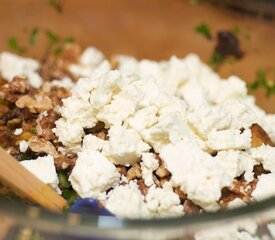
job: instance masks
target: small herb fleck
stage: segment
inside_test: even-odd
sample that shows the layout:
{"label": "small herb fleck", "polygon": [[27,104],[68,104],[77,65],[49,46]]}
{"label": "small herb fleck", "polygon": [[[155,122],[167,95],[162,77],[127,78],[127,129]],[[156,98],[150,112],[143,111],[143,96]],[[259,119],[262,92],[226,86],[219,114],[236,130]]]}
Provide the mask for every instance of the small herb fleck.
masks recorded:
{"label": "small herb fleck", "polygon": [[9,48],[19,54],[21,54],[25,53],[26,49],[24,47],[20,46],[16,38],[14,37],[12,37],[8,39],[8,44]]}
{"label": "small herb fleck", "polygon": [[34,45],[35,44],[37,39],[37,35],[39,31],[38,28],[33,28],[31,31],[30,35],[29,36],[29,43],[30,45]]}
{"label": "small herb fleck", "polygon": [[54,44],[58,42],[59,40],[59,38],[57,34],[49,30],[47,30],[45,31],[46,37],[47,37],[49,42],[51,43],[49,44]]}
{"label": "small herb fleck", "polygon": [[75,39],[73,37],[69,37],[65,39],[61,45],[55,48],[54,52],[57,56],[58,55],[64,50],[64,46],[67,44],[74,43],[75,41]]}
{"label": "small herb fleck", "polygon": [[206,37],[206,38],[211,39],[212,37],[211,31],[208,25],[204,23],[197,25],[195,29],[196,32],[201,34]]}
{"label": "small herb fleck", "polygon": [[268,97],[273,94],[275,94],[275,82],[266,78],[266,73],[263,69],[259,69],[257,72],[257,78],[253,83],[249,84],[248,83],[248,87],[252,90],[256,90],[260,88],[264,88],[266,93],[267,98]]}
{"label": "small herb fleck", "polygon": [[30,133],[34,135],[38,134],[37,133],[37,130],[33,128],[29,130]]}
{"label": "small herb fleck", "polygon": [[63,12],[63,8],[62,4],[60,0],[49,0],[49,5],[58,12],[61,13]]}
{"label": "small herb fleck", "polygon": [[232,34],[233,32],[237,37],[240,33],[240,28],[238,26],[234,26],[232,30]]}
{"label": "small herb fleck", "polygon": [[224,59],[223,56],[218,52],[216,51],[215,50],[210,58],[209,63],[211,65],[218,65],[223,63]]}

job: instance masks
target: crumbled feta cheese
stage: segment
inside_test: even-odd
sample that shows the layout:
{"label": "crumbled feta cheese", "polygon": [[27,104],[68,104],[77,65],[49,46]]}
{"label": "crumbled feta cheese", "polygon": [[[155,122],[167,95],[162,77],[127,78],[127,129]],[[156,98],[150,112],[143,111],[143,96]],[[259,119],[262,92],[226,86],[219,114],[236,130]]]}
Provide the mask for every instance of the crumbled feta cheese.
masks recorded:
{"label": "crumbled feta cheese", "polygon": [[42,79],[36,71],[40,68],[40,66],[39,62],[33,59],[28,58],[24,58],[8,52],[2,52],[0,55],[0,72],[3,77],[4,78],[8,81],[10,82],[14,76],[20,75],[25,76],[27,77],[29,82],[31,86],[35,88],[39,88],[42,84]]}
{"label": "crumbled feta cheese", "polygon": [[110,64],[109,62],[105,60],[104,55],[97,49],[93,47],[89,47],[84,50],[80,57],[79,64],[70,64],[69,69],[74,75],[82,77],[97,77],[110,70],[111,68]]}
{"label": "crumbled feta cheese", "polygon": [[156,80],[159,87],[167,94],[174,95],[179,87],[184,83],[186,79],[188,74],[185,62],[181,59],[177,58],[176,56],[172,56],[168,61],[163,61],[159,62],[148,60],[142,60],[139,62],[135,59],[130,57],[124,56],[117,56],[116,59],[118,63],[118,69],[124,72],[137,73],[143,77],[149,75],[153,76]]}
{"label": "crumbled feta cheese", "polygon": [[241,151],[232,150],[229,150],[225,151],[219,151],[215,157],[215,158],[223,168],[224,170],[232,179],[238,177],[245,172],[244,177],[246,181],[250,182],[254,179],[254,175],[253,170],[254,166],[258,163],[246,153]]}
{"label": "crumbled feta cheese", "polygon": [[197,109],[188,114],[188,120],[190,123],[196,130],[199,134],[201,136],[207,139],[207,135],[211,132],[209,131],[217,130],[221,130],[225,129],[229,127],[231,122],[231,117],[229,113],[223,108],[220,106],[208,106],[202,105],[201,107],[197,107]]}
{"label": "crumbled feta cheese", "polygon": [[80,150],[81,146],[82,137],[84,136],[84,131],[82,127],[76,124],[71,124],[73,123],[68,122],[63,118],[61,118],[55,122],[56,126],[52,131],[58,136],[59,140],[60,141],[73,152],[77,152]]}
{"label": "crumbled feta cheese", "polygon": [[271,223],[267,224],[267,227],[272,237],[275,239],[275,223]]}
{"label": "crumbled feta cheese", "polygon": [[14,135],[18,136],[22,134],[23,133],[23,129],[21,128],[17,128],[16,130],[15,128]]}
{"label": "crumbled feta cheese", "polygon": [[251,148],[248,152],[249,152],[252,158],[263,164],[264,169],[273,172],[271,173],[275,173],[275,147],[272,147],[264,144],[259,147],[255,148]]}
{"label": "crumbled feta cheese", "polygon": [[66,77],[62,78],[64,79],[59,80],[55,80],[51,81],[51,84],[52,86],[61,87],[71,90],[75,85],[70,78]]}
{"label": "crumbled feta cheese", "polygon": [[235,198],[234,200],[229,202],[227,206],[228,209],[232,209],[246,206],[247,205],[244,201],[239,198]]}
{"label": "crumbled feta cheese", "polygon": [[180,200],[179,197],[173,190],[171,183],[167,182],[162,186],[164,187],[160,188],[156,188],[155,186],[151,186],[148,190],[148,192],[146,196],[146,205],[150,213],[150,215],[155,216],[165,217],[170,216],[180,216],[184,214],[183,209],[183,205],[180,204]]}
{"label": "crumbled feta cheese", "polygon": [[137,184],[133,181],[131,181],[126,185],[122,185],[118,186],[112,190],[108,193],[108,197],[106,201],[105,207],[111,212],[117,216],[121,217],[134,218],[141,218],[148,217],[148,213],[149,214],[144,201],[144,198],[139,189]]}
{"label": "crumbled feta cheese", "polygon": [[236,129],[226,129],[228,130],[213,131],[208,134],[208,138],[207,145],[210,149],[217,150],[221,150],[234,149],[239,150],[243,149],[247,149],[251,147],[251,139],[252,135],[250,129],[246,129],[243,131]]}
{"label": "crumbled feta cheese", "polygon": [[19,148],[20,152],[24,152],[23,153],[27,151],[28,147],[28,142],[24,140],[21,140],[19,143]]}
{"label": "crumbled feta cheese", "polygon": [[268,174],[263,174],[258,177],[258,181],[259,180],[256,186],[256,189],[252,192],[252,196],[256,201],[260,201],[275,195],[275,189],[273,183],[274,185],[275,179],[275,173],[270,173]]}
{"label": "crumbled feta cheese", "polygon": [[109,146],[105,153],[112,162],[116,164],[127,165],[132,165],[140,160],[141,154],[149,150],[150,146],[144,142],[136,131],[132,129],[128,129],[123,126],[112,126],[109,130]]}
{"label": "crumbled feta cheese", "polygon": [[158,161],[153,153],[143,153],[142,156],[142,162],[140,163],[142,172],[142,174],[145,184],[149,187],[153,185],[154,184],[153,177],[153,173],[159,166],[159,165]]}
{"label": "crumbled feta cheese", "polygon": [[91,149],[93,150],[102,151],[102,149],[106,146],[107,142],[91,134],[87,134],[83,139],[82,145],[82,149],[85,150]]}
{"label": "crumbled feta cheese", "polygon": [[170,144],[164,147],[160,153],[160,157],[171,174],[171,179],[178,185],[183,192],[187,193],[189,199],[206,210],[210,211],[217,210],[219,207],[217,203],[221,195],[221,189],[231,183],[231,178],[223,169],[217,161],[215,161],[211,155],[203,151],[195,141],[191,139],[183,139],[183,140],[174,145],[175,144]]}
{"label": "crumbled feta cheese", "polygon": [[71,183],[73,188],[81,198],[95,198],[103,201],[106,197],[106,191],[112,187],[119,182],[120,175],[114,165],[98,151],[88,149],[78,153],[78,156],[75,167],[74,167],[70,176],[69,175],[69,180]]}
{"label": "crumbled feta cheese", "polygon": [[149,106],[136,111],[133,117],[129,117],[127,121],[127,124],[131,127],[137,131],[140,131],[144,129],[152,127],[152,125],[156,124],[158,120],[157,114],[158,110],[159,109],[155,106]]}
{"label": "crumbled feta cheese", "polygon": [[170,113],[161,115],[158,120],[158,123],[152,126],[151,128],[145,129],[141,132],[141,134],[143,138],[147,142],[153,147],[156,152],[160,152],[163,147],[170,143],[175,143],[179,142],[182,138],[191,136],[191,131],[186,122],[179,114],[172,112]]}
{"label": "crumbled feta cheese", "polygon": [[54,158],[50,155],[48,155],[44,157],[38,157],[37,159],[31,160],[25,160],[20,162],[20,164],[21,164],[38,178],[43,182],[53,188],[57,193],[61,194],[61,191],[58,186],[59,182],[54,163]]}

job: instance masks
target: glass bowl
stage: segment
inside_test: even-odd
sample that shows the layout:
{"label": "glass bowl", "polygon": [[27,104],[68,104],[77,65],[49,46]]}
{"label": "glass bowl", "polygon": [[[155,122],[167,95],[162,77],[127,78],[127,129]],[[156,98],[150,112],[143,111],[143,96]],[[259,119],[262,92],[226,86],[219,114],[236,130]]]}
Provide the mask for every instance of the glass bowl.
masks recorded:
{"label": "glass bowl", "polygon": [[[138,58],[161,59],[166,59],[172,55],[182,57],[192,52],[197,53],[203,61],[208,62],[213,52],[216,41],[216,32],[223,30],[231,30],[237,32],[241,47],[244,52],[244,56],[241,60],[226,63],[219,67],[218,72],[225,77],[232,74],[236,74],[249,83],[255,81],[257,69],[264,69],[270,77],[274,77],[275,29],[274,14],[275,4],[271,1],[260,1],[259,6],[256,1],[239,1],[236,8],[236,1],[223,1],[224,5],[216,1],[210,1],[156,0],[149,1],[143,0],[135,0],[103,1],[89,0],[71,1],[67,0],[59,1],[13,0],[15,1],[2,0],[0,10],[0,51],[10,50],[7,42],[10,37],[15,37],[21,45],[27,48],[27,55],[36,58],[42,58],[45,51],[46,40],[43,34],[47,30],[55,31],[62,38],[73,37],[83,48],[91,45],[96,47],[109,57],[115,54],[129,54]],[[205,213],[201,215],[147,220],[129,220],[112,217],[69,213],[58,214],[39,208],[0,198],[0,238],[7,239],[193,239],[193,234],[198,239],[251,239],[244,238],[247,234],[259,239],[273,239],[272,222],[275,218],[275,198],[273,198],[244,207],[215,213]],[[256,96],[257,103],[268,112],[274,113],[275,96],[266,98],[264,88],[251,93]],[[195,31],[196,26],[203,23],[208,24],[212,33],[212,41],[202,35]],[[28,41],[29,34],[34,27],[38,28],[39,32],[37,45],[31,47]],[[56,7],[55,2],[61,3],[61,8]],[[251,11],[251,2],[253,2],[253,11]]]}

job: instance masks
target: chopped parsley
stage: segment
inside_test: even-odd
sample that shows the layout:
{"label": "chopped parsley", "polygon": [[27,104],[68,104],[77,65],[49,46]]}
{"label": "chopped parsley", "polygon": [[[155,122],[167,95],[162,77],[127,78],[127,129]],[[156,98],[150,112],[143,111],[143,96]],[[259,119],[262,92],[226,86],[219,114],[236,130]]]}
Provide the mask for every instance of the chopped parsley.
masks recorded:
{"label": "chopped parsley", "polygon": [[209,64],[213,66],[213,65],[216,66],[222,64],[224,60],[223,56],[218,52],[216,51],[215,50],[209,60]]}
{"label": "chopped parsley", "polygon": [[232,30],[232,34],[233,32],[237,37],[240,33],[240,28],[238,26],[234,26]]}
{"label": "chopped parsley", "polygon": [[271,80],[267,79],[266,74],[266,73],[263,69],[259,69],[257,72],[257,78],[253,83],[249,84],[248,83],[248,87],[252,90],[256,90],[260,88],[264,88],[266,93],[267,98],[268,97],[273,94],[275,94],[275,82]]}
{"label": "chopped parsley", "polygon": [[29,130],[30,133],[34,135],[37,135],[37,130],[33,128]]}
{"label": "chopped parsley", "polygon": [[206,38],[211,39],[212,37],[211,31],[208,25],[204,23],[200,23],[202,24],[197,25],[195,29],[196,32],[201,34],[206,37]]}
{"label": "chopped parsley", "polygon": [[22,54],[25,53],[26,49],[27,48],[25,48],[19,44],[17,38],[13,37],[10,37],[8,40],[8,45],[10,49],[14,51],[18,54]]}
{"label": "chopped parsley", "polygon": [[49,2],[48,2],[51,7],[59,13],[62,13],[63,11],[63,9],[62,4],[60,0],[49,0]]}
{"label": "chopped parsley", "polygon": [[29,44],[31,45],[35,45],[37,39],[37,35],[39,31],[38,28],[37,29],[36,27],[32,29],[30,34],[29,37]]}
{"label": "chopped parsley", "polygon": [[65,45],[68,44],[76,42],[74,41],[76,40],[72,37],[69,37],[65,39],[64,40],[59,46],[55,48],[54,52],[56,55],[60,54],[63,50]]}
{"label": "chopped parsley", "polygon": [[57,43],[59,40],[60,39],[58,35],[55,33],[49,30],[46,30],[45,33],[48,40],[51,45]]}

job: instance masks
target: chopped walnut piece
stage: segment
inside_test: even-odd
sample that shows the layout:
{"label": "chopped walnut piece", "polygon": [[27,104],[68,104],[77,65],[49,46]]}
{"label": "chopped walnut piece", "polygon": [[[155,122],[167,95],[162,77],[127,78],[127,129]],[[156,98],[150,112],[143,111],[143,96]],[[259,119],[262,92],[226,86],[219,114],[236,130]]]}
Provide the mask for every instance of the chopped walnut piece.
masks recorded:
{"label": "chopped walnut piece", "polygon": [[36,99],[34,106],[34,107],[36,111],[36,112],[40,113],[42,112],[51,110],[53,107],[53,106],[52,102],[50,98],[46,96],[38,96]]}
{"label": "chopped walnut piece", "polygon": [[60,156],[56,158],[54,158],[54,160],[55,166],[57,170],[63,170],[69,168],[73,168],[75,164],[76,160],[77,157],[75,156],[69,157],[62,155],[64,156]]}
{"label": "chopped walnut piece", "polygon": [[138,163],[134,164],[127,172],[127,175],[126,175],[128,179],[129,180],[138,179],[142,177],[142,171],[140,165]]}
{"label": "chopped walnut piece", "polygon": [[116,167],[119,173],[122,175],[126,176],[127,174],[127,168],[125,166],[121,165],[117,165]]}
{"label": "chopped walnut piece", "polygon": [[36,113],[36,111],[34,107],[35,103],[35,99],[29,95],[25,95],[21,97],[15,102],[15,103],[17,107],[21,109],[26,108],[28,108],[32,113]]}
{"label": "chopped walnut piece", "polygon": [[275,146],[268,135],[264,130],[264,129],[257,124],[252,124],[251,129],[252,135],[251,146],[254,148],[258,147],[263,144],[266,144],[271,146]]}
{"label": "chopped walnut piece", "polygon": [[192,202],[192,201],[187,199],[186,201],[185,199],[183,206],[185,215],[191,215],[198,214],[201,210],[201,208],[197,205]]}
{"label": "chopped walnut piece", "polygon": [[255,166],[254,166],[253,170],[254,174],[255,179],[256,178],[260,175],[270,173],[270,172],[264,169],[262,164],[260,164]]}
{"label": "chopped walnut piece", "polygon": [[153,180],[155,184],[157,187],[161,187],[161,185],[159,179],[156,177],[157,176],[153,174]]}
{"label": "chopped walnut piece", "polygon": [[187,195],[188,194],[185,194],[182,190],[181,191],[179,187],[178,187],[174,189],[174,191],[179,197],[182,204],[186,199]]}
{"label": "chopped walnut piece", "polygon": [[33,136],[28,140],[29,148],[34,152],[41,153],[45,153],[51,155],[55,158],[58,158],[59,156],[59,155],[55,148],[51,142],[46,140],[42,138],[36,137],[38,136]]}
{"label": "chopped walnut piece", "polygon": [[222,190],[222,194],[220,200],[219,199],[219,203],[221,207],[222,208],[226,208],[229,202],[233,201],[234,199],[239,197],[238,195],[227,188],[223,188]]}
{"label": "chopped walnut piece", "polygon": [[20,76],[15,76],[12,80],[10,84],[10,89],[11,93],[16,93],[16,94],[20,93],[22,94],[26,93],[26,92],[29,88],[28,81],[27,83],[27,78]]}
{"label": "chopped walnut piece", "polygon": [[47,140],[52,140],[56,138],[55,134],[52,131],[52,130],[55,126],[55,121],[57,120],[58,116],[58,114],[54,111],[50,111],[46,113],[47,114],[41,113],[39,116],[37,120],[37,125],[36,127],[37,133],[40,137],[41,136]]}
{"label": "chopped walnut piece", "polygon": [[147,187],[143,179],[138,179],[137,182],[139,189],[144,196],[146,196],[148,192],[148,185]]}
{"label": "chopped walnut piece", "polygon": [[170,180],[170,178],[172,177],[168,176],[167,177],[159,179],[159,182],[161,186],[163,186],[165,182],[171,181]]}
{"label": "chopped walnut piece", "polygon": [[27,108],[33,113],[38,113],[52,109],[53,106],[50,98],[46,96],[38,96],[35,100],[32,96],[28,95],[23,95],[25,96],[20,97],[15,103],[17,107],[21,109],[26,108]]}
{"label": "chopped walnut piece", "polygon": [[157,168],[156,172],[155,172],[158,177],[163,178],[164,178],[170,175],[169,171],[165,168],[163,164],[162,164]]}

